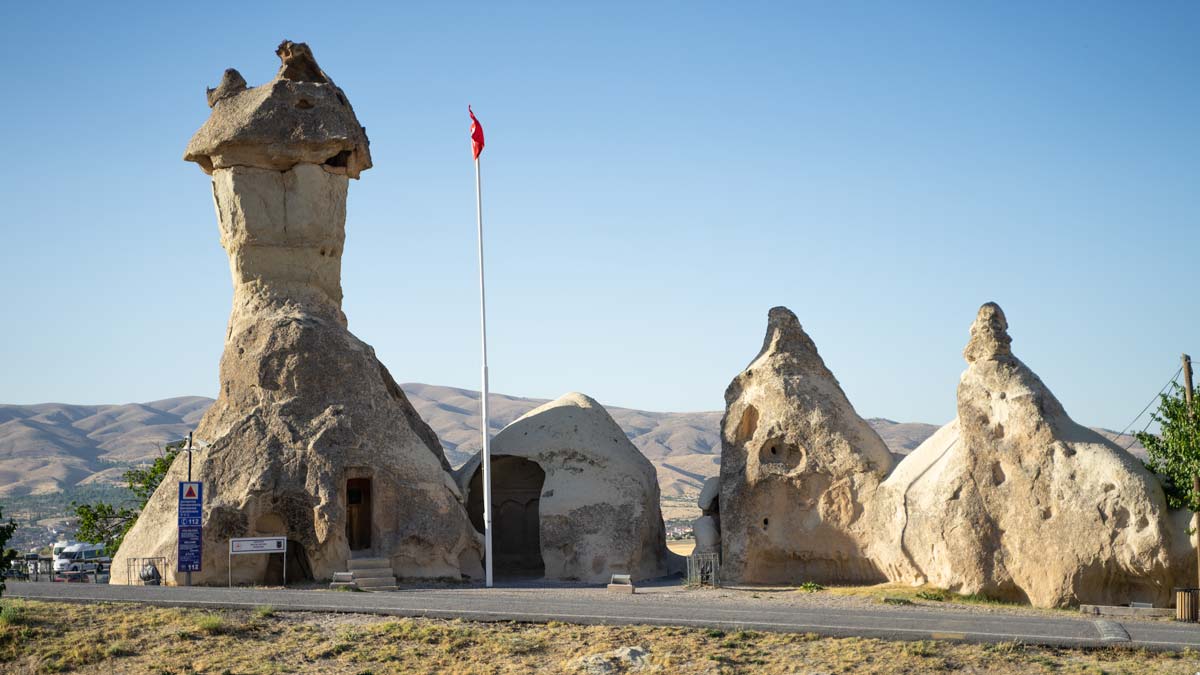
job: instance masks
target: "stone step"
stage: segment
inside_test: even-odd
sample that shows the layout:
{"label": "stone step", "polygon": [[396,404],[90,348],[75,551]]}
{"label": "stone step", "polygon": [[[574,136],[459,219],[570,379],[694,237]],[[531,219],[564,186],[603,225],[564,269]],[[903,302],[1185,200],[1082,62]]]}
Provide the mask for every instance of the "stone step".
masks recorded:
{"label": "stone step", "polygon": [[398,590],[398,586],[394,585],[389,586],[382,586],[366,588],[360,589],[367,592],[391,591],[395,591]]}
{"label": "stone step", "polygon": [[351,583],[354,579],[354,573],[350,572],[334,572],[332,581],[340,583]]}
{"label": "stone step", "polygon": [[394,581],[395,576],[391,568],[387,568],[358,570],[350,573],[354,581],[360,581],[368,579],[388,579]]}
{"label": "stone step", "polygon": [[394,577],[389,577],[385,578],[382,577],[378,578],[356,579],[355,584],[360,588],[365,589],[375,589],[383,587],[396,587],[396,581]]}
{"label": "stone step", "polygon": [[350,571],[356,571],[362,569],[373,569],[384,568],[391,569],[391,563],[389,558],[353,558],[348,561],[347,566]]}
{"label": "stone step", "polygon": [[338,581],[330,582],[330,588],[333,589],[346,587],[347,588],[357,588],[357,584],[353,581],[345,582]]}

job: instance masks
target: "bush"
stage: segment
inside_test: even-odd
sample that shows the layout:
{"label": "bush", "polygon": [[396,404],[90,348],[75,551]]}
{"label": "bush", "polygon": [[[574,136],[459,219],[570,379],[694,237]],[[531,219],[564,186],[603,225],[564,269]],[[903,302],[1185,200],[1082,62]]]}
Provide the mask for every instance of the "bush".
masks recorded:
{"label": "bush", "polygon": [[16,551],[10,549],[6,549],[6,545],[17,528],[17,523],[11,519],[6,523],[2,523],[3,515],[2,510],[0,510],[0,594],[2,594],[6,587],[4,580],[4,575],[11,567],[12,561],[17,555]]}

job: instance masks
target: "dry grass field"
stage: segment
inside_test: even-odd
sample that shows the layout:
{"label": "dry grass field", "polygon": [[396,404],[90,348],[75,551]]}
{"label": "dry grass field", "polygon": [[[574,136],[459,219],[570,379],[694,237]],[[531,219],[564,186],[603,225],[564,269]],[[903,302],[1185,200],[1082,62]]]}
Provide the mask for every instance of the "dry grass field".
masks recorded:
{"label": "dry grass field", "polygon": [[667,540],[667,546],[670,551],[676,554],[684,556],[690,556],[695,546],[695,540],[691,538],[678,540]]}
{"label": "dry grass field", "polygon": [[[1035,647],[1012,643],[980,645],[939,642],[893,642],[856,638],[838,639],[804,635],[657,627],[580,626],[563,624],[480,623],[335,614],[277,613],[266,607],[253,611],[210,611],[117,604],[88,605],[6,601],[0,611],[0,673],[74,673],[152,675],[312,673],[354,675],[417,673],[509,674],[539,672],[650,673],[750,673],[767,675],[787,673],[1066,673],[1193,674],[1200,668],[1200,655],[1113,649],[1086,651]],[[645,660],[636,671],[594,657],[591,670],[583,668],[588,659],[628,645],[647,649]]]}

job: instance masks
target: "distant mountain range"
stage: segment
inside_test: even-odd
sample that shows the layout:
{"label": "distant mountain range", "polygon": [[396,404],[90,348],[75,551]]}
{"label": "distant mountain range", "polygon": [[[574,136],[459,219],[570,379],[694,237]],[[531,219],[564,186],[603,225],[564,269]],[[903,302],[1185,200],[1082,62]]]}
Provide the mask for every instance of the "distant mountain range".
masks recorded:
{"label": "distant mountain range", "polygon": [[[102,483],[119,483],[125,470],[154,457],[163,445],[187,436],[214,400],[205,397],[187,396],[143,403],[93,406],[50,403],[33,405],[0,405],[0,497],[52,493],[71,487]],[[606,408],[636,446],[656,467],[663,497],[694,496],[706,478],[719,473],[721,412],[665,413],[610,407]],[[458,467],[479,449],[479,391],[408,382],[402,386],[419,413],[437,433],[450,463]],[[868,420],[895,455],[906,455],[939,427],[931,424],[896,422],[878,417]],[[546,400],[492,393],[489,397],[490,428],[495,432]],[[1125,448],[1134,439],[1104,429],[1095,429]],[[1131,453],[1144,457],[1141,446],[1134,444]]]}

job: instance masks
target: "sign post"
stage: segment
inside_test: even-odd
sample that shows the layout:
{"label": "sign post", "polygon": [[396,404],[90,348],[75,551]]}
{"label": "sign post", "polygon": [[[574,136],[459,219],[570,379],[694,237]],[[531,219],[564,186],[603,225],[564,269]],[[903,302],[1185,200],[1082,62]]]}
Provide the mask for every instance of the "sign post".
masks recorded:
{"label": "sign post", "polygon": [[178,509],[178,529],[177,572],[184,572],[186,576],[186,585],[191,586],[191,572],[202,570],[202,532],[203,482],[180,481],[179,486]]}
{"label": "sign post", "polygon": [[232,587],[232,556],[246,554],[260,554],[283,553],[283,585],[286,586],[286,568],[287,536],[267,537],[233,538],[229,539],[228,567],[228,586]]}

